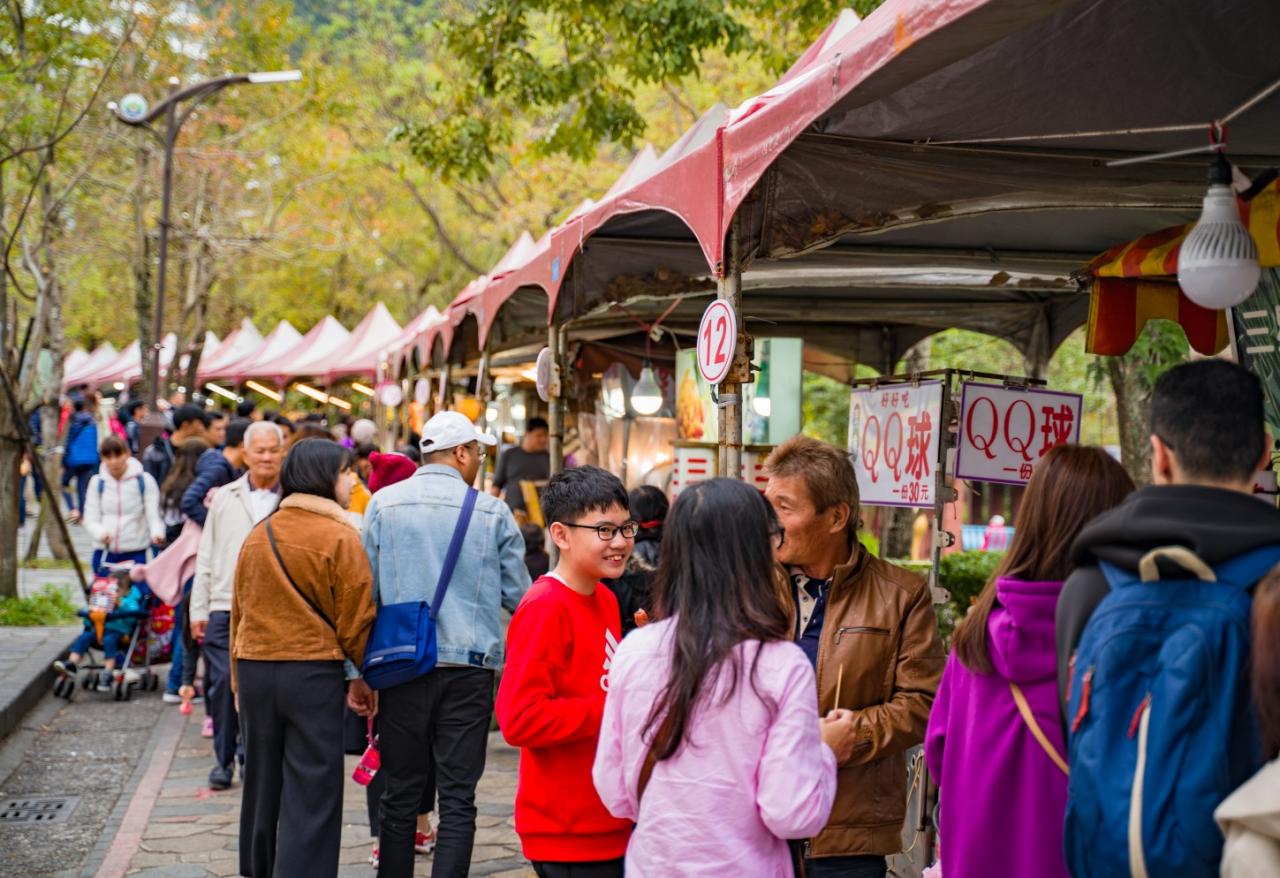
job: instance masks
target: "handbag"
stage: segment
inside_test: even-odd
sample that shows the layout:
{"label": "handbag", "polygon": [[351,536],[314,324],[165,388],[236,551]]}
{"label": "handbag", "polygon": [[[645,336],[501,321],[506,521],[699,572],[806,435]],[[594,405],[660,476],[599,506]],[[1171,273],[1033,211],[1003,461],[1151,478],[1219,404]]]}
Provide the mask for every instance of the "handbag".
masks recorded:
{"label": "handbag", "polygon": [[365,652],[362,674],[367,685],[376,690],[388,688],[406,683],[425,675],[435,667],[437,660],[436,619],[453,574],[477,500],[478,492],[469,486],[441,569],[432,602],[413,601],[382,605],[378,610]]}

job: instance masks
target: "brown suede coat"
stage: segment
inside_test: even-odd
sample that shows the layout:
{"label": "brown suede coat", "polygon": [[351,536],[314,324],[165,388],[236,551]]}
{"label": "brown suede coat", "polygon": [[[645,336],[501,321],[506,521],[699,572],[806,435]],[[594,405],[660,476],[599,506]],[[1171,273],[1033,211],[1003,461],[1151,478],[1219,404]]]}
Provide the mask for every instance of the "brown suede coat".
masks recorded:
{"label": "brown suede coat", "polygon": [[234,662],[238,659],[269,661],[321,661],[350,659],[359,667],[376,612],[372,594],[372,573],[359,535],[338,503],[316,496],[296,494],[284,499],[270,520],[280,554],[296,584],[320,611],[318,616],[288,581],[268,542],[265,521],[256,525],[243,545],[235,570],[231,616],[231,654],[235,684]]}
{"label": "brown suede coat", "polygon": [[[827,827],[809,843],[810,855],[816,858],[862,854],[889,855],[901,851],[908,778],[905,751],[921,742],[946,660],[927,583],[918,576],[871,555],[856,544],[848,562],[835,569],[827,601],[816,670],[819,708],[823,714],[838,706],[855,712],[856,743],[852,756],[839,766],[837,795]],[[795,608],[789,596],[793,631],[796,619]],[[838,680],[841,700],[835,703]]]}

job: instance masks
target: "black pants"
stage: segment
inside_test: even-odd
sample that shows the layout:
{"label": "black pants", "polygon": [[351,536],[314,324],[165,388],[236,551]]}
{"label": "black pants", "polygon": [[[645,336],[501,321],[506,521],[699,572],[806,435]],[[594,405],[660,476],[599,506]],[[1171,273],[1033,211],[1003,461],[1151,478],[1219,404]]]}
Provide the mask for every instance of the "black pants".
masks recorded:
{"label": "black pants", "polygon": [[219,611],[210,614],[202,648],[206,663],[206,703],[214,724],[214,754],[216,763],[224,768],[232,767],[239,748],[239,728],[234,696],[230,683],[229,634],[229,612]]}
{"label": "black pants", "polygon": [[494,672],[477,668],[439,667],[419,679],[380,692],[379,717],[382,769],[387,787],[382,797],[379,877],[384,878],[411,878],[414,867],[413,839],[425,785],[434,758],[439,800],[439,821],[432,873],[433,878],[466,878],[474,842],[476,814],[475,791],[485,766],[487,738],[493,707]]}
{"label": "black pants", "polygon": [[532,862],[533,869],[538,878],[624,878],[624,858],[614,860],[604,861],[572,862]]}
{"label": "black pants", "polygon": [[[367,807],[371,837],[378,838],[380,834],[380,816],[381,800],[386,787],[386,771],[380,770],[366,787]],[[436,782],[434,760],[431,759],[417,812],[418,815],[428,814],[435,810]],[[375,723],[375,734],[378,729]]]}
{"label": "black pants", "polygon": [[239,854],[241,874],[255,878],[284,878],[290,876],[329,878],[338,874],[343,811],[344,757],[342,742],[342,715],[346,685],[341,661],[262,661],[238,660],[238,681],[245,742],[245,772],[240,821]]}
{"label": "black pants", "polygon": [[877,855],[855,855],[851,856],[810,859],[805,860],[806,878],[884,878],[887,873],[887,865],[885,857]]}

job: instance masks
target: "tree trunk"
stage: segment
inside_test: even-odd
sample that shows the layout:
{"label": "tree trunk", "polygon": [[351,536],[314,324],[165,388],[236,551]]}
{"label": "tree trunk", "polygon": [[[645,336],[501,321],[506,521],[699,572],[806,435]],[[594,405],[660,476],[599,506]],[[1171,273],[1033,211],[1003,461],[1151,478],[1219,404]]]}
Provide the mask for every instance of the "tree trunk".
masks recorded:
{"label": "tree trunk", "polygon": [[1151,395],[1151,389],[1144,379],[1140,363],[1130,357],[1108,357],[1106,361],[1107,373],[1115,395],[1122,464],[1138,486],[1151,484],[1151,452],[1148,426]]}
{"label": "tree trunk", "polygon": [[135,247],[132,259],[136,316],[138,325],[138,337],[142,371],[142,386],[148,402],[159,395],[158,377],[153,370],[151,354],[153,338],[154,307],[151,286],[151,250],[146,211],[147,199],[148,149],[144,139],[144,132],[138,131],[139,142],[137,155],[135,185],[132,196],[135,232]]}
{"label": "tree trunk", "polygon": [[6,396],[0,399],[0,597],[16,597],[18,574],[18,527],[19,467],[21,459],[21,444],[18,440],[13,409]]}

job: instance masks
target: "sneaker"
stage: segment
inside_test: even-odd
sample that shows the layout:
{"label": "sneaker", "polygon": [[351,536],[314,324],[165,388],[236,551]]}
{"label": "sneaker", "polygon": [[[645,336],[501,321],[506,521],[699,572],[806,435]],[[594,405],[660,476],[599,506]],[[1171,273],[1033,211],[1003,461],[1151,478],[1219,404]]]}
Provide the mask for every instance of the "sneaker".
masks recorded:
{"label": "sneaker", "polygon": [[212,738],[214,735],[214,731],[213,720],[211,716],[206,716],[203,723],[201,733],[202,737],[207,738]]}
{"label": "sneaker", "polygon": [[226,790],[231,786],[233,778],[234,771],[232,767],[224,767],[219,765],[214,767],[211,771],[209,777],[209,785],[212,790]]}
{"label": "sneaker", "polygon": [[97,692],[110,692],[113,681],[113,676],[111,671],[107,670],[103,670],[100,675],[96,688]]}
{"label": "sneaker", "polygon": [[162,701],[167,704],[180,704],[183,700],[179,694],[175,691],[166,690],[162,696]]}
{"label": "sneaker", "polygon": [[53,668],[61,674],[67,676],[75,676],[77,673],[77,665],[69,660],[58,660],[53,662]]}
{"label": "sneaker", "polygon": [[375,869],[378,869],[379,865],[379,847],[375,846],[372,851],[370,856],[368,859],[369,864]]}
{"label": "sneaker", "polygon": [[430,833],[416,832],[414,846],[415,853],[424,855],[432,852],[436,844],[436,836],[434,830]]}

